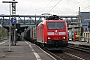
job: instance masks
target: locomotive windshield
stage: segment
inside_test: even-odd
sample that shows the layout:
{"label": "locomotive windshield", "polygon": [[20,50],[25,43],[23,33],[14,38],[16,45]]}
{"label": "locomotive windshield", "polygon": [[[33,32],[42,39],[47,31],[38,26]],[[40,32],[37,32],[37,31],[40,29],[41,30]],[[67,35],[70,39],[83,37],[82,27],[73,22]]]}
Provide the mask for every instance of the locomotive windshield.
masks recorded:
{"label": "locomotive windshield", "polygon": [[63,29],[65,27],[64,22],[47,22],[47,28],[50,29]]}

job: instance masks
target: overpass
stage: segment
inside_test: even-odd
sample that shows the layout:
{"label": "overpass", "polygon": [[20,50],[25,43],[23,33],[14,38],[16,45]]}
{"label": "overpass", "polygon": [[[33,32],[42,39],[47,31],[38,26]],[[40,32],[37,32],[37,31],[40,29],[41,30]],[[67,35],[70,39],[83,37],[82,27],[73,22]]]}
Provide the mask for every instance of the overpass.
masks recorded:
{"label": "overpass", "polygon": [[[36,25],[46,18],[48,16],[36,15],[15,15],[17,22],[18,23],[23,26],[24,24],[24,26],[27,25],[27,26]],[[1,23],[0,24],[4,26],[10,25],[11,16],[12,17],[14,16],[12,15],[0,15],[0,21]],[[78,16],[59,16],[60,19],[64,19],[67,20],[67,21],[70,25],[70,20],[72,22],[73,21],[74,22],[76,20],[78,20]],[[77,21],[77,22],[78,22],[79,21]]]}

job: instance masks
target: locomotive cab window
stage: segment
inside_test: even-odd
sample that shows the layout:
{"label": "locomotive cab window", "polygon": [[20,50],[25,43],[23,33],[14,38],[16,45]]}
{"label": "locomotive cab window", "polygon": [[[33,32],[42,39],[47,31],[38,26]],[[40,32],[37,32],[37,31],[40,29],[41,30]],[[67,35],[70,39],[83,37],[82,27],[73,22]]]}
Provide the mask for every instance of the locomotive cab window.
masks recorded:
{"label": "locomotive cab window", "polygon": [[64,22],[47,22],[47,28],[50,29],[61,29],[65,28]]}

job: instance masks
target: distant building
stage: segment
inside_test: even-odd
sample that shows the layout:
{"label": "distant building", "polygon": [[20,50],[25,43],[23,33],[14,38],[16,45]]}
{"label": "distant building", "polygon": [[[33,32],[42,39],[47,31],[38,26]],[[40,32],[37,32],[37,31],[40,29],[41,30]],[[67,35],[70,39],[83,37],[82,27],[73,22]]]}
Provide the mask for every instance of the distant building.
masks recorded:
{"label": "distant building", "polygon": [[82,28],[83,26],[84,31],[90,30],[90,12],[83,12],[79,13],[81,14],[82,24]]}
{"label": "distant building", "polygon": [[89,36],[90,38],[90,12],[82,12],[80,13],[81,15],[82,23],[83,31],[84,29],[83,36],[85,39],[85,41],[89,42],[90,40]]}

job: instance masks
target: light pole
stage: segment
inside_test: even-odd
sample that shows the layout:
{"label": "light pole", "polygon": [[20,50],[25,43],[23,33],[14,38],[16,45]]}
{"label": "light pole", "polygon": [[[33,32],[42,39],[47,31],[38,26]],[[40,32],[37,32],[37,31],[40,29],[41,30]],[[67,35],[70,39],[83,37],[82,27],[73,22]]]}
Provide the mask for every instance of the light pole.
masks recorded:
{"label": "light pole", "polygon": [[[10,3],[10,7],[9,8],[10,8],[10,18],[11,18],[11,4],[12,4],[12,15],[14,10],[16,12],[16,6],[13,7],[13,4],[18,3],[17,1],[14,0],[14,1],[2,1],[2,3]],[[11,42],[11,21],[10,21],[10,26],[9,26],[9,51],[12,51],[10,50],[10,42]],[[10,20],[11,20],[11,19]]]}

